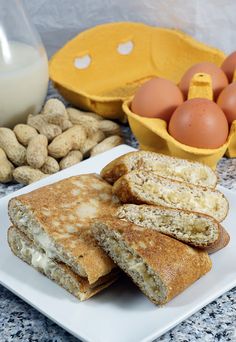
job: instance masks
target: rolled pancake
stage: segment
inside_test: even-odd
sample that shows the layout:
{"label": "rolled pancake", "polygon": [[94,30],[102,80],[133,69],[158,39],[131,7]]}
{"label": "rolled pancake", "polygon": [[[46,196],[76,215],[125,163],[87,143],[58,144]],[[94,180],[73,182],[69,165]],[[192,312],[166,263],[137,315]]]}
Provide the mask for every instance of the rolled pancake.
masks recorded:
{"label": "rolled pancake", "polygon": [[18,257],[52,280],[82,301],[87,299],[104,289],[114,282],[119,276],[119,272],[117,269],[113,269],[110,273],[102,277],[94,284],[89,284],[88,280],[75,274],[68,266],[61,262],[50,259],[43,250],[37,247],[27,236],[14,226],[11,226],[8,231],[8,243],[13,253]]}
{"label": "rolled pancake", "polygon": [[112,194],[111,186],[97,175],[93,174],[88,174],[71,177],[20,196],[11,199],[9,203],[9,215],[13,224],[19,229],[51,258],[66,264],[76,273],[82,277],[87,277],[90,284],[94,283],[101,277],[110,273],[115,266],[111,259],[104,252],[98,245],[91,233],[91,220],[112,212],[117,206],[117,200]]}
{"label": "rolled pancake", "polygon": [[202,213],[211,216],[220,222],[226,217],[229,209],[229,205],[227,200],[224,195],[220,191],[206,187],[198,186],[188,183],[177,181],[160,176],[153,172],[138,170],[137,171],[133,171],[119,178],[113,185],[113,192],[119,199],[122,203],[144,204],[148,204],[187,210]]}
{"label": "rolled pancake", "polygon": [[122,176],[134,170],[142,170],[155,172],[160,176],[172,179],[178,181],[183,181],[192,184],[214,188],[217,183],[217,175],[210,167],[201,163],[195,161],[191,161],[161,154],[159,153],[148,151],[137,151],[135,152],[130,152],[114,160],[104,167],[101,172],[101,176],[107,181],[112,184]]}
{"label": "rolled pancake", "polygon": [[212,264],[207,252],[193,248],[177,240],[153,230],[143,228],[126,221],[115,219],[104,218],[99,222],[94,222],[93,229],[93,233],[101,247],[105,250],[118,266],[130,276],[134,282],[149,299],[157,304],[164,304],[180,293],[185,289],[210,270]]}

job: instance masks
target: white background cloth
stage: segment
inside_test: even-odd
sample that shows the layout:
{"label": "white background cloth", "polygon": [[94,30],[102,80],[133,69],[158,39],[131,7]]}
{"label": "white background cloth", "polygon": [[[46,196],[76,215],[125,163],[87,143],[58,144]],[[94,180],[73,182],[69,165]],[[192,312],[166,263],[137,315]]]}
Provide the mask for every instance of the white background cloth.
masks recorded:
{"label": "white background cloth", "polygon": [[228,53],[236,50],[236,2],[232,0],[49,0],[22,0],[32,20],[40,34],[48,52],[49,56],[62,46],[70,39],[83,30],[101,23],[117,21],[135,21],[157,26],[179,29],[191,35],[201,41],[221,49]]}

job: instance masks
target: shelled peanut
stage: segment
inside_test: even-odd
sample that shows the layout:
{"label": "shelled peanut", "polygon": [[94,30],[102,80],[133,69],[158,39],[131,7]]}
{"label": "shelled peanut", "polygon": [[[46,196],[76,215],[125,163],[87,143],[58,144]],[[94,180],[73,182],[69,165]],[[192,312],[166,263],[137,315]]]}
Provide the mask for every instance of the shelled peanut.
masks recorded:
{"label": "shelled peanut", "polygon": [[20,123],[15,126],[13,130],[4,127],[0,127],[0,182],[5,183],[13,180],[26,185],[78,163],[85,158],[104,152],[122,143],[120,128],[118,124],[109,120],[105,120],[99,115],[95,113],[83,112],[74,108],[66,108],[60,100],[56,99],[49,99],[45,104],[41,112],[37,115],[29,115],[26,123]]}

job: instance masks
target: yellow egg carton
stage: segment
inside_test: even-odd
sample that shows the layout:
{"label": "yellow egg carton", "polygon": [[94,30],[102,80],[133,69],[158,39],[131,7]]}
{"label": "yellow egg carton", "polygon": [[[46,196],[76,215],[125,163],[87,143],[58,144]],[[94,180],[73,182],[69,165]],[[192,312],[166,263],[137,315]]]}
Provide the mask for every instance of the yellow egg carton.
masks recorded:
{"label": "yellow egg carton", "polygon": [[[52,57],[49,66],[50,77],[55,86],[65,99],[77,107],[95,112],[107,118],[125,120],[127,115],[132,131],[140,143],[141,148],[189,159],[201,161],[215,168],[217,161],[226,153],[231,157],[236,156],[236,145],[235,124],[233,122],[227,142],[221,148],[212,150],[194,148],[179,143],[168,134],[165,122],[159,119],[144,118],[136,115],[130,111],[130,99],[142,83],[154,77],[162,77],[178,83],[187,69],[194,64],[205,61],[214,62],[217,66],[221,65],[225,57],[223,52],[199,42],[187,35],[176,30],[154,27],[138,23],[123,22],[100,25],[83,32],[70,41]],[[199,87],[199,88],[204,94],[205,88]],[[235,135],[235,139],[231,138]]]}
{"label": "yellow egg carton", "polygon": [[[198,148],[182,144],[171,136],[168,132],[166,120],[154,118],[146,118],[132,112],[130,108],[131,106],[132,99],[123,102],[123,111],[127,114],[130,127],[140,144],[140,149],[158,152],[186,159],[198,161],[208,165],[213,168],[215,168],[217,163],[223,155],[227,152],[227,155],[231,157],[236,156],[236,143],[232,142],[236,139],[236,121],[233,122],[231,126],[227,141],[223,145],[218,148],[214,149]],[[213,94],[211,78],[208,74],[202,73],[196,73],[193,77],[190,83],[188,95],[188,99],[197,98],[205,98],[209,100],[213,100]]]}
{"label": "yellow egg carton", "polygon": [[[217,163],[224,154],[230,157],[236,157],[236,141],[234,142],[236,135],[236,120],[232,124],[228,138],[225,144],[216,149],[201,149],[185,145],[179,142],[169,135],[167,128],[167,123],[163,120],[159,119],[147,118],[142,117],[135,114],[130,111],[130,101],[124,102],[123,107],[128,116],[128,120],[131,128],[140,145],[140,149],[157,152],[186,159],[198,161],[206,164],[215,169]],[[229,150],[226,149],[230,146]]]}
{"label": "yellow egg carton", "polygon": [[112,119],[124,119],[124,113],[122,109],[123,102],[135,93],[140,84],[156,76],[163,77],[178,83],[185,71],[196,62],[208,61],[220,65],[226,56],[220,51],[198,42],[189,36],[176,30],[154,27],[138,23],[122,22],[101,25],[82,32],[70,41],[51,58],[49,65],[50,77],[58,91],[72,104],[85,110],[90,110]]}
{"label": "yellow egg carton", "polygon": [[[206,149],[193,147],[180,143],[169,134],[166,121],[156,118],[148,118],[140,116],[132,112],[130,108],[131,106],[132,99],[123,102],[123,111],[127,114],[130,127],[140,144],[140,148],[144,150],[148,150],[157,152],[186,159],[198,161],[206,164],[213,168],[215,168],[220,158],[227,152],[227,155],[231,157],[236,156],[236,142],[234,142],[236,135],[236,120],[232,123],[228,137],[225,144],[216,149]],[[207,74],[203,73],[198,73],[193,76],[189,86],[188,99],[195,98],[206,98],[212,101],[213,97],[213,93],[211,81],[211,77]]]}

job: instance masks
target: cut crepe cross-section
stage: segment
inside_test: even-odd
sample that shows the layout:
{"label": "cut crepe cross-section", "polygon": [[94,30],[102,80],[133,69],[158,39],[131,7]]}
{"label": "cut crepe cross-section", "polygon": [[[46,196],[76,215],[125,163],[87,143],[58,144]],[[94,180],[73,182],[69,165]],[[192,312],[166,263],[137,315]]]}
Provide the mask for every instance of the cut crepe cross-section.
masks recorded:
{"label": "cut crepe cross-section", "polygon": [[204,214],[183,210],[151,205],[144,205],[126,204],[117,208],[116,217],[129,221],[145,228],[153,229],[196,247],[204,249],[211,253],[223,248],[229,243],[229,236],[225,229],[213,218]]}
{"label": "cut crepe cross-section", "polygon": [[160,232],[171,236],[197,247],[207,247],[212,244],[217,240],[218,240],[220,231],[219,224],[216,220],[209,216],[203,214],[170,208],[161,207],[149,205],[143,205],[127,204],[120,207],[117,211],[117,217],[123,219],[127,220],[143,227],[154,229]]}
{"label": "cut crepe cross-section", "polygon": [[13,224],[24,233],[51,258],[64,263],[71,267],[74,272],[83,277],[87,277],[90,284],[94,283],[101,277],[109,273],[115,266],[112,261],[97,244],[91,233],[91,220],[99,217],[113,210],[117,207],[117,199],[112,196],[112,190],[110,185],[98,176],[94,174],[88,174],[71,177],[20,196],[11,199],[9,203],[9,215]]}
{"label": "cut crepe cross-section", "polygon": [[211,168],[206,165],[196,162],[168,156],[153,152],[145,151],[137,151],[128,153],[116,159],[103,168],[101,175],[105,180],[112,184],[120,177],[134,170],[146,170],[156,172],[158,175],[180,181],[191,183],[197,185],[205,186],[214,188],[217,183],[217,177],[215,172]]}
{"label": "cut crepe cross-section", "polygon": [[14,226],[11,226],[8,231],[8,243],[13,253],[18,257],[42,273],[50,279],[54,281],[76,297],[81,301],[89,298],[107,287],[118,279],[119,273],[117,269],[113,269],[110,273],[105,276],[101,277],[98,281],[91,285],[86,278],[81,277],[72,271],[70,267],[61,262],[59,262],[49,258],[44,251],[35,245],[27,236]]}
{"label": "cut crepe cross-section", "polygon": [[102,221],[94,223],[93,230],[94,235],[98,242],[120,268],[123,269],[150,300],[157,304],[162,304],[166,303],[185,289],[211,269],[211,261],[207,253],[201,250],[195,249],[177,240],[153,230],[145,229],[126,221],[115,219],[103,218]]}
{"label": "cut crepe cross-section", "polygon": [[213,217],[220,222],[225,218],[228,212],[228,202],[224,195],[220,191],[205,187],[198,186],[183,182],[176,181],[159,176],[153,172],[137,170],[139,171],[133,171],[123,176],[117,180],[113,186],[113,192],[123,203],[144,204],[150,204],[181,209],[203,213]]}

